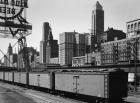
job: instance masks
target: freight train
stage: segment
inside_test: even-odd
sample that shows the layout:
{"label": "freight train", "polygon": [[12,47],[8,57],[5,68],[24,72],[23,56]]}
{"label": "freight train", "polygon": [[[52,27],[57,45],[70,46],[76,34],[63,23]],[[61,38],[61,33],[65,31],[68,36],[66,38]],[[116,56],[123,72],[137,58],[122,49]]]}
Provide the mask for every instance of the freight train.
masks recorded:
{"label": "freight train", "polygon": [[53,92],[58,94],[58,93],[69,96],[70,97],[77,97],[81,99],[85,99],[94,100],[98,101],[100,103],[99,101],[107,101],[114,101],[122,99],[122,98],[127,96],[127,89],[128,77],[128,73],[124,72],[125,71],[112,69],[110,70],[98,70],[76,71],[72,71],[64,70],[45,72],[28,72],[30,73],[24,72],[7,72],[1,71],[0,74],[0,80],[5,82],[12,83],[18,85],[27,86],[31,88],[39,88],[45,91]]}

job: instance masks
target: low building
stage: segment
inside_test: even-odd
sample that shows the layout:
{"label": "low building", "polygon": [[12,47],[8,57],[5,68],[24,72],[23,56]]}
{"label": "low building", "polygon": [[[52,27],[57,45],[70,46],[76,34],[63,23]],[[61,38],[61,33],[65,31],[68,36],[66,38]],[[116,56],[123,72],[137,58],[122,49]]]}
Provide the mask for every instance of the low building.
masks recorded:
{"label": "low building", "polygon": [[100,41],[101,43],[113,41],[124,39],[126,38],[126,33],[122,32],[124,31],[114,29],[112,28],[108,28],[108,30],[104,32],[101,36]]}
{"label": "low building", "polygon": [[121,40],[113,41],[105,43],[102,43],[101,46],[101,57],[102,65],[106,65],[119,64],[126,64],[135,63],[135,61],[140,62],[140,36],[136,36],[138,37],[133,37]]}
{"label": "low building", "polygon": [[81,56],[77,57],[73,57],[72,62],[72,66],[75,67],[84,66],[86,62],[85,59],[87,58],[84,56]]}
{"label": "low building", "polygon": [[127,27],[127,38],[130,38],[135,36],[140,35],[140,19],[136,19],[136,20],[129,21],[126,23]]}
{"label": "low building", "polygon": [[72,66],[75,67],[88,65],[92,65],[97,66],[101,65],[101,53],[99,52],[91,52],[93,53],[89,53],[84,56],[74,57],[73,56],[72,62]]}
{"label": "low building", "polygon": [[50,64],[59,64],[59,58],[58,57],[56,58],[50,58]]}

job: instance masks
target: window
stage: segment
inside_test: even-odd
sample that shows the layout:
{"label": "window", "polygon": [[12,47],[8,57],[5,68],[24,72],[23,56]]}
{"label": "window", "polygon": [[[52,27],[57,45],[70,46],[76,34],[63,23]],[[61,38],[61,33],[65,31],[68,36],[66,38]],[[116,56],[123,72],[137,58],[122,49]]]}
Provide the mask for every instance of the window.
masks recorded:
{"label": "window", "polygon": [[138,24],[138,29],[140,29],[140,21]]}
{"label": "window", "polygon": [[131,33],[133,30],[133,24],[131,24]]}
{"label": "window", "polygon": [[135,23],[134,26],[134,30],[137,30],[137,23]]}
{"label": "window", "polygon": [[128,32],[130,32],[130,26],[129,24],[127,28]]}

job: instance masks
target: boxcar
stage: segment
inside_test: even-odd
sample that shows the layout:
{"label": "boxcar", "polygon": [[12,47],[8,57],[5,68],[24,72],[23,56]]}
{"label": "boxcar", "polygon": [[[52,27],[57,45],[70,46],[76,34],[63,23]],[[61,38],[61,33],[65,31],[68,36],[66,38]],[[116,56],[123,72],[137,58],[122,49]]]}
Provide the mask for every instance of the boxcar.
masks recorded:
{"label": "boxcar", "polygon": [[8,82],[13,82],[13,72],[4,72],[4,80]]}
{"label": "boxcar", "polygon": [[4,75],[3,72],[0,72],[0,80],[3,80],[4,79]]}
{"label": "boxcar", "polygon": [[32,73],[29,73],[29,85],[32,86],[36,87],[49,89],[53,89],[54,87],[52,83],[52,73],[47,72],[43,73],[36,72],[38,73],[34,72],[30,72]]}
{"label": "boxcar", "polygon": [[14,72],[14,82],[22,85],[26,85],[27,83],[27,73],[25,72]]}
{"label": "boxcar", "polygon": [[20,85],[20,86],[24,86],[28,84],[28,73],[24,72],[14,72],[14,83]]}
{"label": "boxcar", "polygon": [[14,72],[14,83],[20,83],[20,73],[18,72]]}
{"label": "boxcar", "polygon": [[26,85],[27,83],[28,85],[27,79],[28,79],[27,75],[29,75],[25,72],[20,72],[19,74],[19,78],[20,84]]}
{"label": "boxcar", "polygon": [[126,73],[122,71],[117,71],[111,70],[113,71],[103,71],[85,72],[56,72],[55,75],[55,89],[61,91],[63,91],[71,93],[83,95],[87,96],[91,96],[95,97],[115,100],[116,99],[120,99],[127,96],[127,85],[128,73]]}

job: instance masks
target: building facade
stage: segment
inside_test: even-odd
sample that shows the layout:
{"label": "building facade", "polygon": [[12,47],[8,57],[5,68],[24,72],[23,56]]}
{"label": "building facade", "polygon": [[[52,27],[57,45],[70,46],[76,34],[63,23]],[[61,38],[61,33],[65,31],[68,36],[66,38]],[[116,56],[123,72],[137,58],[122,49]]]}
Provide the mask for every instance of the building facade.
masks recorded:
{"label": "building facade", "polygon": [[124,31],[114,29],[112,28],[107,28],[109,29],[102,34],[100,40],[101,38],[100,42],[101,40],[101,43],[113,41],[124,39],[126,38],[126,33],[122,32]]}
{"label": "building facade", "polygon": [[73,57],[72,60],[72,66],[75,67],[83,66],[88,65],[93,65],[100,66],[101,64],[101,53],[99,52],[91,52],[93,53],[88,53],[84,55],[86,56]]}
{"label": "building facade", "polygon": [[135,36],[140,35],[140,19],[135,19],[137,20],[133,20],[126,23],[127,29],[127,38],[130,38]]}
{"label": "building facade", "polygon": [[97,37],[97,42],[100,42],[100,36],[104,31],[104,11],[102,5],[97,1],[93,8],[92,13],[92,18],[91,29],[91,33],[92,35],[96,35]]}
{"label": "building facade", "polygon": [[71,66],[72,62],[72,56],[73,58],[76,54],[76,52],[74,52],[76,48],[75,41],[76,43],[75,36],[76,32],[63,32],[65,33],[61,33],[59,36],[59,42],[60,40],[59,45],[59,61],[60,65],[64,65]]}
{"label": "building facade", "polygon": [[13,53],[13,49],[12,48],[11,43],[9,43],[9,47],[8,48],[7,53],[8,54],[4,55],[4,66],[9,67],[17,67],[17,54],[15,53]]}
{"label": "building facade", "polygon": [[102,65],[106,65],[119,64],[130,64],[135,63],[136,60],[139,64],[140,60],[140,36],[136,36],[138,37],[129,38],[115,41],[104,43],[101,44],[101,57]]}
{"label": "building facade", "polygon": [[76,44],[75,42],[76,46],[76,52],[75,50],[76,54],[75,56],[77,57],[78,56],[84,56],[86,52],[86,42],[85,38],[86,40],[85,36],[87,35],[78,33],[76,34],[75,35]]}
{"label": "building facade", "polygon": [[[37,50],[32,47],[26,47],[27,53],[28,51],[28,58],[29,62],[28,60],[29,64],[30,67],[29,68],[30,70],[35,67],[36,64],[34,63],[37,63],[37,60],[36,60],[39,55],[39,51],[38,53]],[[21,71],[27,69],[25,67],[25,63],[24,62],[26,61],[23,61],[28,59],[24,58],[23,53],[25,51],[22,51],[26,49],[24,49],[23,49],[19,51],[17,58],[18,59],[17,63],[17,67],[19,71]]]}
{"label": "building facade", "polygon": [[102,65],[106,65],[119,64],[126,64],[139,63],[140,61],[140,34],[139,36],[140,32],[139,33],[140,29],[140,19],[135,20],[131,21],[130,21],[126,23],[127,26],[127,30],[126,39],[119,40],[113,41],[108,42],[104,43],[101,44],[101,57]]}
{"label": "building facade", "polygon": [[45,22],[43,25],[43,37],[40,43],[40,62],[45,64],[49,64],[50,63],[50,59],[53,58],[58,58],[58,41],[53,39],[52,31],[50,26],[48,22]]}
{"label": "building facade", "polygon": [[60,65],[66,65],[70,66],[72,65],[72,61],[73,57],[78,57],[85,56],[86,52],[86,48],[87,40],[85,39],[89,39],[85,37],[88,37],[86,36],[90,34],[86,33],[81,34],[76,32],[63,32],[65,33],[61,33],[59,36],[59,42],[60,40],[59,49],[59,61]]}

